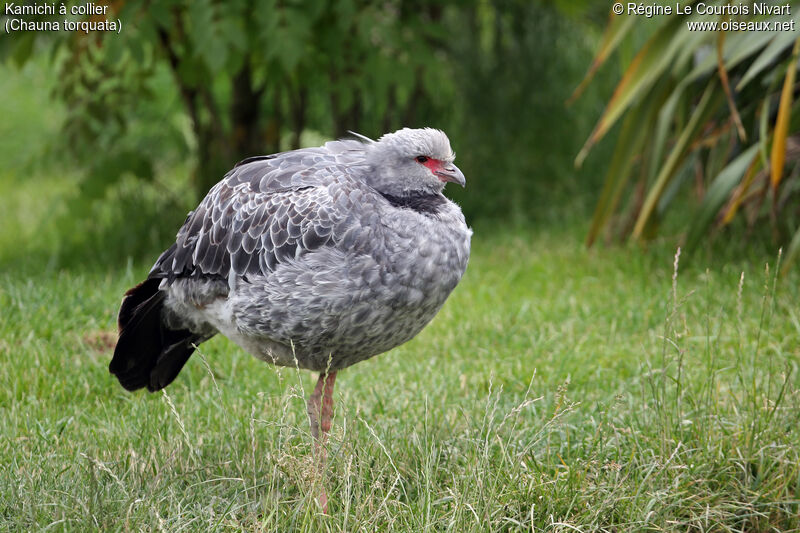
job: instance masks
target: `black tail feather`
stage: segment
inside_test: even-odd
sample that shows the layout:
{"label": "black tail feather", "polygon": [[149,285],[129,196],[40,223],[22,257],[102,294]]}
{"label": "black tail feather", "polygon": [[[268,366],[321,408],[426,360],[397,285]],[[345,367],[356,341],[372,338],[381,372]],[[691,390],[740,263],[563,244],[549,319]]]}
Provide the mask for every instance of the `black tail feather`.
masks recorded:
{"label": "black tail feather", "polygon": [[118,317],[120,334],[109,369],[125,389],[133,391],[145,387],[152,392],[164,388],[173,381],[195,349],[194,345],[198,344],[204,340],[202,336],[185,329],[180,330],[168,329],[162,318],[164,292],[159,290],[160,278],[150,278],[128,291],[123,299]]}

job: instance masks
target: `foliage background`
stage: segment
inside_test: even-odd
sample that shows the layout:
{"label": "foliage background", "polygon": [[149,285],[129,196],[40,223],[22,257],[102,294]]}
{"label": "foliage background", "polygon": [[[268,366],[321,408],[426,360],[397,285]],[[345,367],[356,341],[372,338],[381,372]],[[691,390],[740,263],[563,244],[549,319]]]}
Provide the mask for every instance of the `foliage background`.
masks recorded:
{"label": "foliage background", "polygon": [[[113,233],[114,224],[82,224],[75,213],[124,220],[127,234],[139,221],[186,211],[237,161],[247,156],[311,145],[355,131],[374,138],[401,127],[433,126],[447,131],[469,182],[469,191],[447,191],[462,205],[469,220],[491,219],[520,224],[562,216],[554,204],[568,211],[585,213],[600,178],[593,165],[606,159],[601,150],[580,172],[571,161],[601,110],[612,79],[607,74],[577,103],[567,107],[564,100],[581,78],[607,15],[600,5],[514,1],[324,2],[239,1],[222,3],[166,1],[126,1],[111,5],[124,25],[121,33],[27,32],[0,40],[0,48],[9,76],[36,75],[49,92],[46,135],[37,135],[30,161],[71,171],[77,187],[66,219],[59,224],[73,240],[124,240],[121,257],[150,253],[163,237],[142,226],[135,241]],[[58,262],[78,244],[61,246]],[[155,231],[172,231],[179,218]],[[20,131],[8,136],[20,140]]]}
{"label": "foliage background", "polygon": [[[717,5],[687,1],[680,15],[653,17],[650,34],[626,67],[598,123],[575,160],[580,163],[598,139],[602,138],[618,120],[623,124],[586,239],[589,246],[602,234],[646,242],[659,232],[660,222],[671,212],[684,212],[685,251],[692,251],[715,234],[731,235],[730,225],[745,228],[744,238],[770,232],[772,245],[786,246],[784,273],[800,252],[800,186],[798,102],[796,77],[800,47],[800,29],[795,18],[800,3]],[[591,76],[636,26],[637,17],[624,15],[611,17],[592,65],[573,98],[591,81]],[[727,8],[741,11],[737,16],[725,15]],[[681,206],[688,198],[690,210]],[[708,31],[709,25],[720,31]]]}

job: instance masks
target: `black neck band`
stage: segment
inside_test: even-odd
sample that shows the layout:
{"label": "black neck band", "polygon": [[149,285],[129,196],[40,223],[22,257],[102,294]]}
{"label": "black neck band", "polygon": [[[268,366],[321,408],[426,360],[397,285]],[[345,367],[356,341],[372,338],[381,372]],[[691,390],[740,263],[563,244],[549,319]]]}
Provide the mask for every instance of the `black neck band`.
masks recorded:
{"label": "black neck band", "polygon": [[387,194],[382,194],[394,207],[409,209],[413,210],[421,214],[434,215],[438,213],[441,208],[447,201],[443,195],[439,194],[420,194],[405,196],[395,196]]}

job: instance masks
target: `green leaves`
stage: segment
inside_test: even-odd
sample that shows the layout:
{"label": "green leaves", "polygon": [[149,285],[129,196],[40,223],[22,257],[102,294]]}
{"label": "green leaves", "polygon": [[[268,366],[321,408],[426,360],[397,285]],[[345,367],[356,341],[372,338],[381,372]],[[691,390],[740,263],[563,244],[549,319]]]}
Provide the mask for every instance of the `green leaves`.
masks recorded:
{"label": "green leaves", "polygon": [[664,98],[657,95],[652,95],[643,100],[642,104],[627,114],[623,122],[619,137],[595,211],[587,238],[587,245],[591,246],[617,209],[619,205],[622,194],[632,175],[637,157],[641,153],[646,140],[645,136],[641,135],[641,131],[655,119]]}
{"label": "green leaves", "polygon": [[645,227],[671,179],[675,176],[680,164],[685,158],[689,150],[690,144],[695,138],[720,97],[717,84],[713,82],[708,84],[687,124],[680,133],[673,148],[664,163],[652,186],[649,190],[634,226],[632,233],[634,239],[641,238]]}
{"label": "green leaves", "polygon": [[773,138],[773,142],[771,154],[771,185],[773,189],[777,189],[783,176],[786,151],[786,143],[792,106],[794,83],[797,67],[798,51],[800,51],[800,37],[795,42],[792,55],[789,62],[781,94]]}
{"label": "green leaves", "polygon": [[[341,136],[350,128],[374,135],[387,129],[420,122],[417,114],[427,113],[425,122],[432,124],[456,89],[444,64],[449,44],[445,18],[451,9],[470,9],[455,2],[423,2],[413,5],[379,2],[308,0],[128,0],[108,6],[125,23],[122,33],[73,36],[63,31],[44,38],[31,32],[0,41],[0,54],[25,62],[34,48],[34,38],[51,47],[59,81],[56,92],[68,109],[62,146],[86,168],[86,192],[101,191],[100,180],[114,185],[129,164],[135,176],[150,177],[152,159],[168,159],[177,152],[193,165],[192,185],[200,196],[237,160],[255,153],[274,152],[299,145],[305,131],[317,137]],[[151,158],[146,165],[131,155],[138,152]],[[155,149],[157,157],[147,154]]]}
{"label": "green leaves", "polygon": [[209,0],[194,0],[188,3],[188,7],[185,12],[185,24],[187,33],[195,55],[210,72],[219,72],[225,65],[230,49],[230,43],[226,43],[221,34],[219,19],[225,16],[224,7],[213,3]]}
{"label": "green leaves", "polygon": [[[619,236],[641,241],[651,237],[655,215],[669,209],[682,182],[675,177],[688,175],[687,162],[693,164],[695,205],[686,216],[686,247],[690,250],[699,244],[717,219],[717,226],[729,223],[746,203],[749,226],[761,218],[769,220],[777,240],[797,242],[797,207],[800,203],[800,181],[796,172],[787,178],[786,165],[797,165],[797,151],[787,152],[787,143],[800,126],[793,112],[800,29],[793,32],[741,31],[728,33],[688,31],[687,16],[663,17],[662,21],[627,66],[594,129],[575,161],[580,164],[594,145],[620,119],[625,117],[610,167],[586,241],[590,246],[602,231],[607,230],[625,192],[636,188],[642,200],[632,202],[628,217],[635,222]],[[630,17],[612,17],[595,60],[576,92],[580,92],[612,50],[622,42]],[[788,21],[789,15],[767,19],[771,23]],[[771,189],[774,202],[762,201]],[[793,12],[800,8],[798,0],[791,3]],[[769,168],[769,172],[757,172],[760,167]]]}
{"label": "green leaves", "polygon": [[797,24],[795,32],[781,32],[771,36],[771,40],[756,59],[750,66],[740,81],[736,88],[739,91],[743,90],[748,83],[753,80],[769,66],[776,61],[781,54],[785,52],[800,35],[800,25]]}
{"label": "green leaves", "polygon": [[154,176],[153,163],[148,155],[134,150],[123,150],[99,156],[92,166],[88,175],[80,184],[81,194],[84,199],[92,199],[101,198],[108,188],[124,177],[131,175],[146,181],[152,180]]}
{"label": "green leaves", "polygon": [[670,64],[671,59],[677,51],[683,28],[681,18],[671,16],[669,21],[648,41],[634,58],[621,79],[604,112],[586,143],[576,158],[576,164],[580,166],[591,148],[599,139],[603,137],[620,116],[627,110],[635,99],[639,97],[653,85],[659,76]]}
{"label": "green leaves", "polygon": [[633,26],[635,18],[616,15],[611,11],[610,19],[603,36],[603,38],[597,53],[588,71],[581,82],[570,97],[569,102],[573,101],[581,95],[593,78],[598,68],[603,65],[610,55],[617,47]]}
{"label": "green leaves", "polygon": [[757,161],[759,148],[756,143],[740,154],[727,165],[714,179],[705,195],[696,215],[692,218],[686,241],[687,247],[691,249],[697,245],[709,226],[717,215],[735,187],[741,182],[746,173]]}

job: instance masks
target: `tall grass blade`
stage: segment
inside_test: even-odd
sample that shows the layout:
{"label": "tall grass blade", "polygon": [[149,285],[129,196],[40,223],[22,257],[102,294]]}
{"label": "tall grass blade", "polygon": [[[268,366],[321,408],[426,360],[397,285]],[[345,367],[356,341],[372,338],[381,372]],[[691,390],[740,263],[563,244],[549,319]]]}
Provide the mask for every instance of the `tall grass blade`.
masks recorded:
{"label": "tall grass blade", "polygon": [[757,173],[761,166],[762,162],[760,155],[761,144],[757,145],[759,151],[756,155],[749,168],[732,194],[727,206],[722,213],[719,224],[722,226],[729,224],[733,219],[747,192],[752,184]]}
{"label": "tall grass blade", "polygon": [[660,109],[657,116],[654,132],[651,138],[651,154],[649,158],[649,164],[647,178],[648,183],[652,182],[657,174],[660,167],[663,163],[663,156],[669,137],[669,133],[675,122],[681,118],[683,114],[680,110],[686,104],[687,96],[685,90],[686,84],[679,83],[673,90]]}
{"label": "tall grass blade", "polygon": [[[727,44],[724,51],[724,65],[727,70],[731,70],[743,61],[765,47],[774,34],[769,32],[736,32],[731,34],[726,39]],[[713,71],[717,65],[717,59],[714,54],[707,54],[705,58],[696,64],[691,73],[687,76],[687,80],[691,82],[699,80]]]}
{"label": "tall grass blade", "polygon": [[800,227],[798,227],[787,249],[786,256],[781,271],[781,275],[786,275],[788,272],[791,266],[800,254]]}
{"label": "tall grass blade", "polygon": [[686,242],[686,248],[690,250],[694,249],[735,186],[741,182],[748,169],[752,167],[758,156],[758,145],[754,144],[729,163],[716,177],[709,188],[700,207],[698,212],[692,219]]}
{"label": "tall grass blade", "polygon": [[616,146],[591,223],[586,242],[586,246],[592,246],[600,232],[606,225],[610,216],[615,212],[621,195],[631,176],[636,156],[640,152],[646,136],[642,134],[642,129],[646,127],[657,107],[652,104],[642,108],[632,111],[625,117],[619,139]]}
{"label": "tall grass blade", "polygon": [[796,77],[798,53],[800,49],[800,38],[795,40],[791,58],[789,62],[782,90],[773,138],[773,143],[771,153],[771,164],[770,183],[774,191],[782,180],[786,153],[786,141],[788,133],[792,104],[795,77]]}
{"label": "tall grass blade", "polygon": [[746,141],[747,136],[743,126],[742,121],[734,100],[733,94],[730,87],[728,72],[724,60],[723,52],[725,40],[727,32],[721,31],[719,35],[717,43],[717,68],[722,85],[725,92],[732,119],[737,129],[740,141]]}
{"label": "tall grass blade", "polygon": [[603,65],[610,55],[618,46],[621,41],[628,33],[633,26],[636,17],[616,15],[611,11],[609,22],[605,30],[599,49],[583,79],[575,89],[567,101],[567,105],[571,104],[582,94],[586,87],[593,78],[599,67]]}
{"label": "tall grass blade", "polygon": [[663,73],[671,64],[671,60],[681,45],[682,38],[687,31],[682,17],[670,17],[634,58],[616,88],[604,112],[593,131],[576,158],[576,165],[580,166],[594,144],[602,138],[624,112],[656,82]]}
{"label": "tall grass blade", "polygon": [[645,227],[666,187],[675,174],[686,155],[691,142],[696,136],[710,114],[715,108],[719,98],[716,81],[712,80],[706,88],[691,118],[683,130],[654,183],[647,195],[634,227],[632,234],[632,239],[638,239],[642,237]]}
{"label": "tall grass blade", "polygon": [[795,31],[783,32],[778,32],[750,66],[736,87],[736,91],[741,91],[759,74],[772,63],[788,48],[792,46],[792,42],[800,36],[800,25],[797,25]]}

